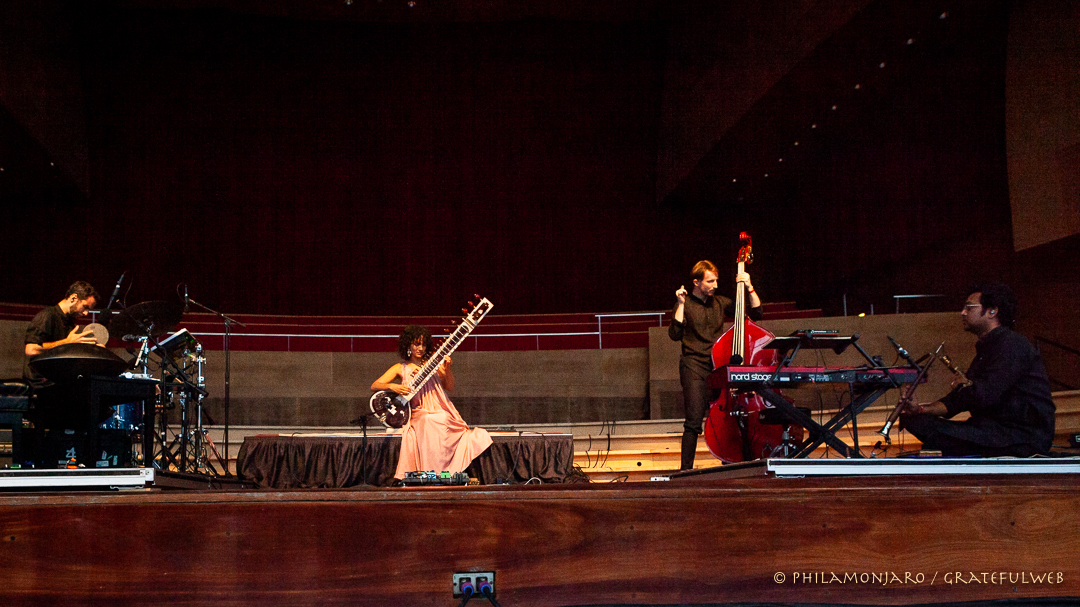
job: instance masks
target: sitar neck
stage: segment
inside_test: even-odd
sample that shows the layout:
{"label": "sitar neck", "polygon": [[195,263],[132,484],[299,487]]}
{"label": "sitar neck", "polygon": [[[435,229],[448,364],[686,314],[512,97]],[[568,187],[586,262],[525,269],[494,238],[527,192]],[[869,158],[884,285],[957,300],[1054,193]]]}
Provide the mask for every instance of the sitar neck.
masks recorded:
{"label": "sitar neck", "polygon": [[445,338],[432,355],[425,361],[409,383],[410,391],[405,400],[410,400],[438,369],[444,360],[452,354],[475,328],[493,306],[490,301],[485,298],[474,307],[473,311],[465,316],[453,332]]}

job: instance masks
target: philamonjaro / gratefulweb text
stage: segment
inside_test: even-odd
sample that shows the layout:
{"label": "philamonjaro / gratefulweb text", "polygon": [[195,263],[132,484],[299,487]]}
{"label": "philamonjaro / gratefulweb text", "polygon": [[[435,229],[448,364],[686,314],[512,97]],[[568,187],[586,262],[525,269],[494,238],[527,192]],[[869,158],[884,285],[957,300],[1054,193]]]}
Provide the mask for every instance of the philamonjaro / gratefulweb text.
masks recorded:
{"label": "philamonjaro / gratefulweb text", "polygon": [[774,581],[779,584],[785,583],[814,585],[825,584],[865,584],[886,586],[891,585],[918,585],[925,584],[972,585],[976,584],[995,585],[1056,585],[1064,582],[1064,572],[997,571],[991,572],[951,571],[943,573],[936,571],[929,575],[923,572],[819,572],[797,571],[792,573],[777,572],[774,576]]}

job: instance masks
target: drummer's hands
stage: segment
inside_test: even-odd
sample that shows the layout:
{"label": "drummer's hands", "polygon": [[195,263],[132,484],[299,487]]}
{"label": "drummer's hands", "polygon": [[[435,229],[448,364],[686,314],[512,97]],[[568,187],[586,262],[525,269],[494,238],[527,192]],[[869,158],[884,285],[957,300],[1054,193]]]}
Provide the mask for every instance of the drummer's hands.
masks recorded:
{"label": "drummer's hands", "polygon": [[676,292],[676,296],[677,300],[680,305],[685,303],[687,292],[685,286],[681,286]]}
{"label": "drummer's hands", "polygon": [[76,343],[97,344],[96,338],[93,331],[80,332],[80,327],[76,326],[68,335],[65,339],[67,343]]}

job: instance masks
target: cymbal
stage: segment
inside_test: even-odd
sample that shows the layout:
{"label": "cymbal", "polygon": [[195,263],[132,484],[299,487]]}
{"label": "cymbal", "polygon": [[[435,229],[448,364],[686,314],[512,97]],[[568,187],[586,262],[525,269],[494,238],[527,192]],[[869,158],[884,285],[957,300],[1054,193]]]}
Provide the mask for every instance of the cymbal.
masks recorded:
{"label": "cymbal", "polygon": [[81,376],[87,377],[93,375],[116,376],[129,367],[129,363],[107,349],[94,344],[72,343],[58,346],[44,351],[30,358],[29,364],[37,373],[54,382],[64,382],[71,381]]}
{"label": "cymbal", "polygon": [[157,337],[171,331],[180,321],[183,313],[181,305],[177,302],[155,301],[149,301],[127,307],[116,315],[109,324],[109,331],[112,336],[120,338],[126,335],[144,336],[149,328],[152,336]]}

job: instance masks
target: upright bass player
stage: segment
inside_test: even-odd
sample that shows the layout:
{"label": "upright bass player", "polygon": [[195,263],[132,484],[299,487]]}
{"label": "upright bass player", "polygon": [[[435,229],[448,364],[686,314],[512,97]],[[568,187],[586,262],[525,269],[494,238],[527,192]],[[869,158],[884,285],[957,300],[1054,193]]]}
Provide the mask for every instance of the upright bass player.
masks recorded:
{"label": "upright bass player", "polygon": [[[691,276],[692,290],[688,292],[684,284],[676,292],[677,301],[669,328],[669,338],[682,343],[679,370],[684,399],[685,418],[681,446],[681,470],[693,469],[698,437],[703,432],[703,421],[708,411],[711,392],[707,385],[707,379],[713,368],[711,353],[713,345],[722,333],[724,316],[734,317],[734,302],[727,297],[715,295],[719,272],[714,263],[703,259],[693,266]],[[736,288],[745,288],[750,307],[746,314],[753,320],[761,320],[761,301],[752,284],[749,273],[741,272],[736,277]]]}

